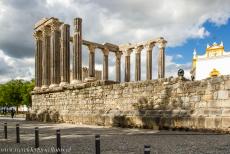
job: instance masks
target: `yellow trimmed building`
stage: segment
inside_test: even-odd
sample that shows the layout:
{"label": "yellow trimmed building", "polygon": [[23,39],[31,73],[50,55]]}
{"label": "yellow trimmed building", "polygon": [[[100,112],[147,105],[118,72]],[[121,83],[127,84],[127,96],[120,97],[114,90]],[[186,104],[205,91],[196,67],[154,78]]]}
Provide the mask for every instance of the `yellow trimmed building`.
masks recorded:
{"label": "yellow trimmed building", "polygon": [[207,45],[206,52],[204,55],[197,55],[196,49],[194,49],[193,57],[191,75],[196,79],[194,80],[199,80],[204,79],[209,77],[213,77],[221,75],[229,75],[230,73],[230,52],[225,52],[223,42],[219,43],[221,44],[214,43],[211,45]]}

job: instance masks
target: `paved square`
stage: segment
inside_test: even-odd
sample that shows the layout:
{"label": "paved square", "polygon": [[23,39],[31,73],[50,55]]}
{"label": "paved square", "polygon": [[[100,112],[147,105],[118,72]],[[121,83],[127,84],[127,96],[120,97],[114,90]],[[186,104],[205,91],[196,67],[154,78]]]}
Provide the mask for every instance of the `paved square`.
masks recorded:
{"label": "paved square", "polygon": [[[0,150],[8,149],[15,150],[21,150],[20,152],[12,152],[0,151],[1,154],[14,153],[24,153],[23,150],[34,150],[34,128],[39,127],[40,150],[48,150],[41,152],[26,152],[29,153],[56,153],[51,151],[56,147],[56,129],[60,128],[61,132],[61,144],[65,152],[61,153],[80,154],[91,154],[95,153],[95,134],[101,134],[101,154],[142,154],[144,145],[151,145],[151,153],[162,154],[175,154],[205,153],[217,153],[226,154],[230,152],[230,135],[223,135],[193,132],[161,131],[142,129],[113,128],[97,126],[93,126],[65,124],[45,123],[33,121],[26,121],[22,118],[13,119],[0,117]],[[20,144],[16,144],[16,129],[15,127],[18,122],[20,125]],[[8,139],[4,140],[3,125],[4,121],[8,123]]]}

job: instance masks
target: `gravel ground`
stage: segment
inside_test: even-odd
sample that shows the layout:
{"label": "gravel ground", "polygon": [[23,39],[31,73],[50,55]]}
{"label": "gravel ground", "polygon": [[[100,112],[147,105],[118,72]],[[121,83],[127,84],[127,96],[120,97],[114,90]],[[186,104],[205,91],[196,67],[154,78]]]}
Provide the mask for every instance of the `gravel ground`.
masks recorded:
{"label": "gravel ground", "polygon": [[[190,132],[180,131],[182,132],[174,131],[159,131],[143,129],[135,129],[113,128],[94,126],[63,124],[46,123],[26,121],[22,118],[13,119],[0,117],[0,154],[25,153],[53,154],[56,147],[56,129],[61,129],[61,142],[63,150],[62,154],[66,153],[71,154],[91,154],[95,153],[95,134],[101,134],[101,154],[142,154],[144,150],[144,145],[151,145],[151,154],[200,154],[198,153],[207,154],[217,154],[215,153],[225,154],[230,153],[230,135],[225,135],[206,133]],[[34,148],[34,128],[39,126],[39,131],[40,147],[37,149]],[[15,127],[18,122],[20,125],[20,143],[16,143]],[[8,123],[8,139],[4,139],[3,126],[4,121]],[[12,152],[8,151],[12,149]]]}

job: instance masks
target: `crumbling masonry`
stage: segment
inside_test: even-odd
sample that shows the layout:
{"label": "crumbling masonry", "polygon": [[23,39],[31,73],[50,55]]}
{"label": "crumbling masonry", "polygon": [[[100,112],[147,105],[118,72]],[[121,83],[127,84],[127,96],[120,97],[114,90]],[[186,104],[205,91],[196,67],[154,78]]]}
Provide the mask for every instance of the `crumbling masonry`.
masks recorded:
{"label": "crumbling masonry", "polygon": [[[134,51],[136,56],[135,79],[137,81],[141,80],[141,52],[145,47],[147,51],[146,59],[147,65],[147,70],[146,74],[147,80],[152,80],[152,52],[153,48],[157,43],[159,48],[158,69],[158,78],[164,78],[165,74],[165,47],[166,41],[162,38],[150,40],[133,44],[130,44],[119,46],[109,43],[100,44],[82,39],[82,19],[78,18],[74,19],[74,33],[72,37],[70,35],[70,26],[60,21],[56,18],[50,18],[48,19],[43,19],[35,25],[35,30],[34,35],[36,42],[36,54],[35,59],[36,63],[35,70],[35,79],[36,81],[35,90],[43,90],[49,88],[57,87],[69,84],[76,84],[84,82],[91,82],[96,80],[95,75],[95,51],[97,48],[102,50],[103,56],[103,81],[108,81],[109,77],[108,70],[108,57],[111,52],[115,54],[116,60],[116,82],[121,82],[121,56],[124,55],[125,57],[125,82],[130,82],[130,54]],[[89,52],[89,67],[88,76],[83,82],[82,77],[82,45],[88,46]],[[72,80],[70,83],[70,45],[71,41],[73,44],[73,58],[72,69],[73,71],[72,76]]]}
{"label": "crumbling masonry", "polygon": [[[210,78],[200,81],[191,81],[179,78],[165,78],[165,46],[167,42],[163,37],[137,43],[121,45],[116,45],[109,43],[100,44],[82,39],[82,18],[74,18],[74,31],[73,36],[70,36],[70,26],[60,21],[56,18],[51,18],[47,19],[43,19],[36,24],[34,35],[36,42],[35,65],[35,86],[32,97],[32,109],[27,116],[27,120],[34,120],[90,124],[131,127],[157,128],[162,127],[181,127],[195,129],[211,129],[228,131],[230,124],[230,76],[223,76],[215,78]],[[102,79],[95,77],[95,49],[100,49],[103,54],[103,71]],[[152,51],[155,45],[159,47],[158,62],[158,79],[152,80]],[[88,75],[83,80],[82,53],[82,45],[88,46],[89,56]],[[109,81],[109,74],[108,57],[113,54],[116,60],[115,66],[116,70],[116,76],[115,81]],[[146,49],[146,80],[141,80],[141,53],[144,48]],[[135,81],[130,81],[130,54],[135,52]],[[125,56],[125,71],[121,72],[121,60],[121,56]],[[70,42],[73,45],[72,64],[70,62]],[[125,76],[124,82],[121,82],[121,73]],[[70,66],[72,65],[72,73],[70,73]]]}

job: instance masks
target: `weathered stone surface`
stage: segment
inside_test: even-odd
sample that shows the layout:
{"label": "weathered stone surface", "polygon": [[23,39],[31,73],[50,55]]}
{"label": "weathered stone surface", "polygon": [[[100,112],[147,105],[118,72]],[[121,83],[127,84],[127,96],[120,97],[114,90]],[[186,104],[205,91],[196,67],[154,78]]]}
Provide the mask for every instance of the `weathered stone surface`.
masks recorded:
{"label": "weathered stone surface", "polygon": [[223,109],[222,114],[223,117],[230,117],[230,108],[225,108],[227,109]]}
{"label": "weathered stone surface", "polygon": [[219,117],[206,117],[205,120],[205,128],[212,129],[216,129],[221,128],[221,118]]}
{"label": "weathered stone surface", "polygon": [[230,128],[230,117],[222,117],[222,127],[223,129]]}
{"label": "weathered stone surface", "polygon": [[218,99],[224,99],[225,100],[229,98],[229,92],[226,90],[222,90],[218,91]]}
{"label": "weathered stone surface", "polygon": [[228,108],[226,107],[230,108],[230,100],[223,100],[218,103],[221,103],[221,107],[225,107]]}
{"label": "weathered stone surface", "polygon": [[[228,97],[229,93],[225,86],[220,86],[219,89],[209,89],[213,86],[212,82],[217,82],[221,85],[230,79],[230,76],[224,76],[223,79],[214,79],[210,78],[206,80],[192,82],[190,81],[182,81],[174,78],[123,83],[96,81],[95,82],[79,84],[75,86],[70,85],[66,87],[42,90],[33,92],[32,99],[33,102],[31,115],[26,116],[28,120],[63,122],[83,124],[91,124],[113,126],[149,128],[166,127],[181,127],[197,129],[201,129],[205,128],[210,129],[223,129],[230,127],[230,123],[226,119],[230,117],[230,101]],[[225,120],[220,120],[220,116]],[[181,92],[177,93],[179,88]],[[162,84],[166,82],[167,80],[167,84]]]}

